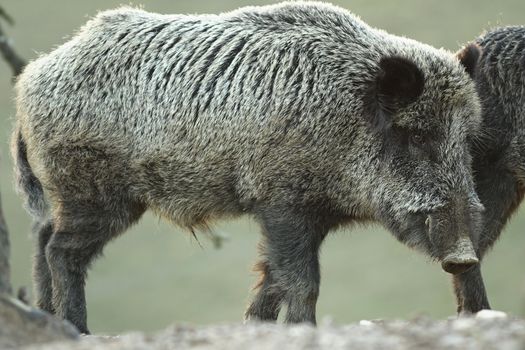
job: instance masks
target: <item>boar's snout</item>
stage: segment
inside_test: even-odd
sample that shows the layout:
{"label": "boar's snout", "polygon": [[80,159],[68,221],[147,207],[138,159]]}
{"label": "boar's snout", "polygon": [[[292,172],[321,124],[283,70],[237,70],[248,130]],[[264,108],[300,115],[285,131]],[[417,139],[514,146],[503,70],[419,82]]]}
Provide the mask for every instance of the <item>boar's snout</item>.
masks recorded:
{"label": "boar's snout", "polygon": [[467,271],[474,266],[480,262],[477,257],[472,243],[470,239],[466,238],[461,238],[457,243],[445,257],[442,261],[442,266],[443,270],[449,273],[454,274],[460,274]]}

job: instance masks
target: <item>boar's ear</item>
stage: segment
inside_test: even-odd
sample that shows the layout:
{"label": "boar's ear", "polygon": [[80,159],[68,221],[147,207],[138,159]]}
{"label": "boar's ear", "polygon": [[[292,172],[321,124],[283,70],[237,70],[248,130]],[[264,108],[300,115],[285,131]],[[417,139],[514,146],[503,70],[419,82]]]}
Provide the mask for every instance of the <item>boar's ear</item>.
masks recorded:
{"label": "boar's ear", "polygon": [[474,76],[477,64],[481,55],[481,49],[479,45],[475,43],[470,43],[462,49],[455,54],[457,58],[465,69],[468,74],[474,79]]}
{"label": "boar's ear", "polygon": [[386,129],[391,125],[393,114],[399,109],[415,101],[422,94],[424,87],[424,75],[414,62],[406,58],[394,56],[392,57],[383,57],[379,63],[379,69],[373,90],[371,105],[372,109],[370,114],[372,118],[371,123],[375,129]]}

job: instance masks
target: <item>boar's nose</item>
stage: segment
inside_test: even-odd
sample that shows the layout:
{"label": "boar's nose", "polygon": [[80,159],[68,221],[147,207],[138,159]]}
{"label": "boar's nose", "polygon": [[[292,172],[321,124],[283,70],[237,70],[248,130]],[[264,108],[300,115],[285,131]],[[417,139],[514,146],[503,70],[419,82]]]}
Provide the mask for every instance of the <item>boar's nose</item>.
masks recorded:
{"label": "boar's nose", "polygon": [[467,271],[480,261],[474,256],[470,256],[472,257],[460,258],[456,259],[456,258],[449,259],[442,262],[442,266],[443,270],[447,272],[455,275],[460,274]]}
{"label": "boar's nose", "polygon": [[479,262],[470,239],[464,238],[459,240],[455,246],[445,257],[442,261],[442,268],[447,272],[453,274],[460,274],[468,270]]}

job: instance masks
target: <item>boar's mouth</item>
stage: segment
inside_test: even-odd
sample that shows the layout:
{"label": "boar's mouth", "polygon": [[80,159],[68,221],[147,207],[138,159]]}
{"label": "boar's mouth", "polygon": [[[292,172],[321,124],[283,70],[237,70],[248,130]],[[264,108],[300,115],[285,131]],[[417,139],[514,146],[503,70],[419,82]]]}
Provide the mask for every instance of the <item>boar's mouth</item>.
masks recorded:
{"label": "boar's mouth", "polygon": [[471,219],[457,214],[466,214],[451,211],[449,206],[441,206],[436,209],[426,210],[410,211],[404,220],[395,220],[387,221],[388,226],[395,235],[397,239],[408,246],[427,254],[432,258],[440,262],[444,271],[454,275],[464,273],[474,266],[479,263],[475,246],[469,233],[474,227],[469,223]]}
{"label": "boar's mouth", "polygon": [[434,249],[439,253],[442,269],[447,272],[456,275],[466,272],[479,263],[475,248],[469,233],[470,226],[468,220],[452,220],[447,212],[439,211],[427,216],[425,225]]}

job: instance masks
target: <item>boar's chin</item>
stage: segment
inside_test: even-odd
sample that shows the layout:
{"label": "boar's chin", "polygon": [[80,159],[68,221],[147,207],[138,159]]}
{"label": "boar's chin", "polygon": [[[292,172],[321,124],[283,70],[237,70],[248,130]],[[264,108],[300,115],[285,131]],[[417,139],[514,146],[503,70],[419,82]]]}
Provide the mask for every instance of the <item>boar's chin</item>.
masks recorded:
{"label": "boar's chin", "polygon": [[411,248],[431,256],[433,258],[437,258],[433,252],[432,244],[429,237],[427,227],[425,223],[428,214],[417,210],[417,213],[404,213],[395,218],[391,217],[384,217],[387,219],[383,222],[388,230],[402,243]]}
{"label": "boar's chin", "polygon": [[397,236],[398,240],[407,246],[415,250],[430,256],[433,258],[437,258],[433,253],[432,246],[424,227],[418,228],[420,229],[414,228],[405,230],[401,232],[398,232]]}

